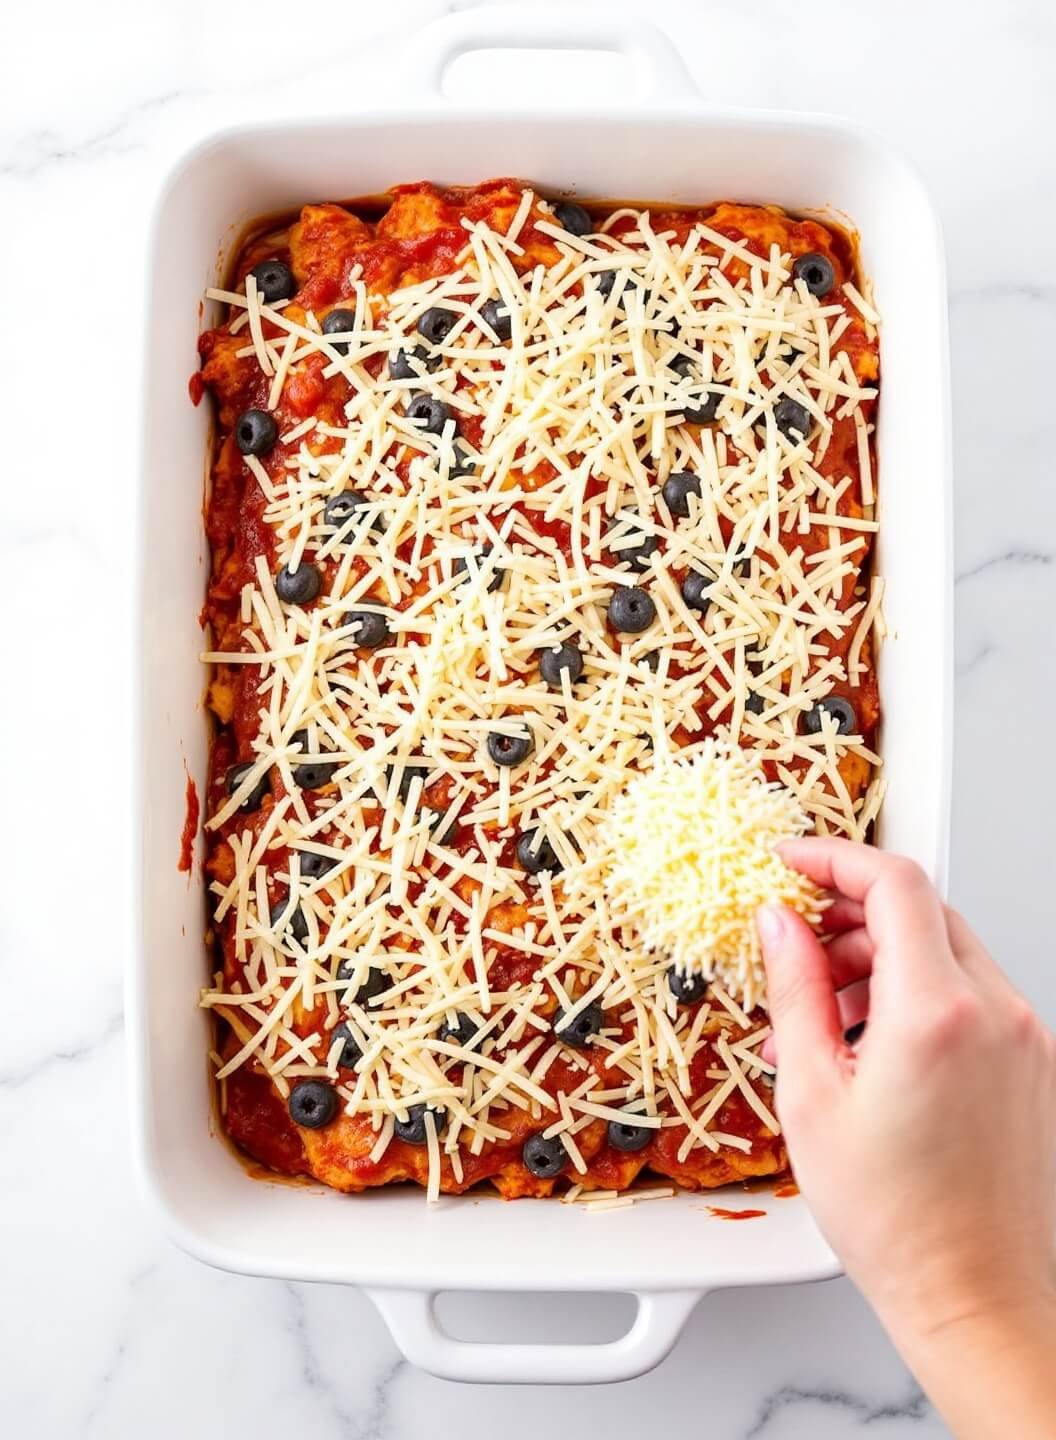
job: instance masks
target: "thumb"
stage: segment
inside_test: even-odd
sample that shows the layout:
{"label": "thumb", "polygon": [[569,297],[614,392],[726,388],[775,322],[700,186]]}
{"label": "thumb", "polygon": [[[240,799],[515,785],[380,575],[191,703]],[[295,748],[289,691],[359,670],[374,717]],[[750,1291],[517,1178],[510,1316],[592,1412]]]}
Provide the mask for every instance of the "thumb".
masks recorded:
{"label": "thumb", "polygon": [[770,1013],[777,1049],[785,1075],[791,1070],[794,1074],[815,1073],[833,1059],[843,1039],[837,1002],[828,957],[813,931],[800,916],[786,907],[774,904],[761,907],[755,917],[766,966]]}

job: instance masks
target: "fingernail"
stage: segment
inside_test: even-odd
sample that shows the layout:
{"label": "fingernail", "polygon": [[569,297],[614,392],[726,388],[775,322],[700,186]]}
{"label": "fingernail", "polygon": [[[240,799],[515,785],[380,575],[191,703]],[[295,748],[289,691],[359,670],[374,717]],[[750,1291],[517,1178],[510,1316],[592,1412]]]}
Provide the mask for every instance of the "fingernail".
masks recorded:
{"label": "fingernail", "polygon": [[780,906],[770,904],[762,907],[756,913],[756,923],[757,929],[764,946],[773,946],[779,943],[784,932],[785,924],[784,912]]}

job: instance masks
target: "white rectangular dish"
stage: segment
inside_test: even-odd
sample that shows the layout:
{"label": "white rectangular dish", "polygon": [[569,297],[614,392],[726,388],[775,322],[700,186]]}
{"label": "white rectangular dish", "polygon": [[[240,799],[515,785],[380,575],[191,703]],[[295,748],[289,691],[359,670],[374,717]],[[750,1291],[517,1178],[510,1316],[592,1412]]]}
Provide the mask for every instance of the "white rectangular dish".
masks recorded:
{"label": "white rectangular dish", "polygon": [[[311,201],[378,192],[407,179],[468,184],[502,174],[531,180],[546,192],[691,203],[724,199],[775,204],[853,225],[881,315],[882,400],[877,423],[881,530],[876,564],[886,580],[887,640],[880,657],[884,760],[889,787],[878,838],[883,847],[913,855],[942,886],[945,880],[951,755],[951,568],[949,404],[944,265],[937,220],[914,173],[878,140],[837,120],[708,110],[664,36],[634,24],[534,6],[459,13],[437,24],[421,44],[413,111],[225,131],[182,159],[164,187],[155,221],[149,281],[143,461],[139,801],[142,825],[142,942],[128,976],[128,1010],[137,1147],[150,1198],[176,1242],[208,1263],[245,1273],[366,1286],[408,1358],[436,1374],[462,1380],[584,1383],[629,1378],[664,1358],[701,1295],[714,1288],[818,1279],[836,1273],[836,1263],[799,1198],[752,1195],[766,1218],[733,1227],[711,1219],[700,1196],[681,1195],[587,1221],[573,1206],[454,1196],[426,1208],[418,1191],[390,1190],[356,1196],[251,1178],[214,1131],[207,1063],[208,1021],[194,1003],[206,973],[202,880],[176,872],[188,774],[204,793],[208,742],[198,624],[209,565],[201,518],[210,415],[187,399],[198,331],[213,321],[199,312],[202,292],[219,282],[248,221]],[[466,109],[444,100],[439,83],[450,60],[471,49],[523,47],[620,51],[635,65],[643,94],[603,110]],[[634,1292],[640,1305],[631,1331],[612,1344],[568,1346],[464,1343],[445,1335],[434,1318],[433,1297],[446,1289]]]}

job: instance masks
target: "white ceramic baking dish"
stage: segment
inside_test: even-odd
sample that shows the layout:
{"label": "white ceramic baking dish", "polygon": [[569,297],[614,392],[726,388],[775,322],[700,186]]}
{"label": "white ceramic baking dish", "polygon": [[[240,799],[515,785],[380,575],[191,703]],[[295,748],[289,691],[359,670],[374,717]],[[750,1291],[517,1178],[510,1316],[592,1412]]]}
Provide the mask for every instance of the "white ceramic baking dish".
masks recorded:
{"label": "white ceramic baking dish", "polygon": [[[878,562],[887,580],[886,614],[891,633],[880,660],[888,795],[879,836],[883,846],[914,855],[941,884],[945,869],[950,761],[950,474],[945,287],[940,233],[931,207],[913,171],[877,139],[837,120],[708,109],[669,43],[649,27],[589,11],[535,7],[458,13],[437,25],[421,43],[412,111],[225,131],[182,159],[164,188],[155,219],[145,362],[141,700],[142,940],[129,980],[128,1011],[138,1149],[149,1195],[175,1241],[210,1264],[256,1275],[357,1284],[370,1292],[407,1357],[439,1376],[480,1381],[597,1382],[640,1374],[667,1354],[700,1296],[714,1288],[819,1279],[838,1269],[801,1200],[752,1195],[767,1217],[733,1226],[712,1218],[701,1198],[685,1195],[592,1218],[557,1203],[450,1197],[430,1209],[415,1189],[353,1197],[250,1178],[213,1129],[206,1061],[207,1025],[194,1003],[205,972],[202,882],[176,872],[186,772],[203,788],[207,743],[198,623],[207,567],[201,509],[210,407],[192,408],[187,397],[204,288],[219,281],[245,223],[309,200],[376,192],[401,179],[471,182],[499,175],[523,176],[551,192],[689,202],[731,198],[846,218],[860,231],[862,258],[882,314],[883,397],[879,419],[882,525]],[[440,89],[447,64],[466,50],[524,47],[618,51],[633,64],[640,93],[605,108],[547,113],[532,104],[497,111],[454,105]],[[615,1343],[567,1345],[464,1344],[441,1331],[431,1302],[443,1290],[634,1292],[639,1305],[631,1330]],[[409,95],[405,55],[399,93]]]}

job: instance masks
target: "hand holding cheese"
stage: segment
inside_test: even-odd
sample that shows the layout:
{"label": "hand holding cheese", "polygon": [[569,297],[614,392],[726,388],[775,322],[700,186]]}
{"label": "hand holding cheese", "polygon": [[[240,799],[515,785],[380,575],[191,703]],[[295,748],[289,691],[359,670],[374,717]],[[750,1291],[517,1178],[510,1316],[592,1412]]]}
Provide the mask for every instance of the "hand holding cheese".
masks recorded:
{"label": "hand holding cheese", "polygon": [[749,1010],[763,997],[765,979],[755,921],[756,910],[765,902],[781,902],[815,925],[827,904],[816,883],[787,866],[775,850],[779,842],[802,835],[810,821],[796,797],[782,785],[767,780],[761,754],[711,739],[689,761],[666,757],[629,783],[598,830],[599,848],[571,883],[600,884],[608,895],[614,921],[635,930],[648,950],[665,955],[678,970],[717,980]]}
{"label": "hand holding cheese", "polygon": [[[801,839],[782,846],[782,857],[811,881],[838,895],[825,925],[842,932],[825,947],[796,914],[781,906],[762,909],[757,920],[764,951],[778,1064],[776,1103],[798,1182],[825,1234],[961,1440],[1014,1435],[1020,1440],[1051,1436],[1056,1394],[1056,1040],[1008,981],[961,917],[944,906],[922,871],[911,862],[842,839]],[[853,1046],[843,1035],[837,988],[870,980],[868,1028]]]}

